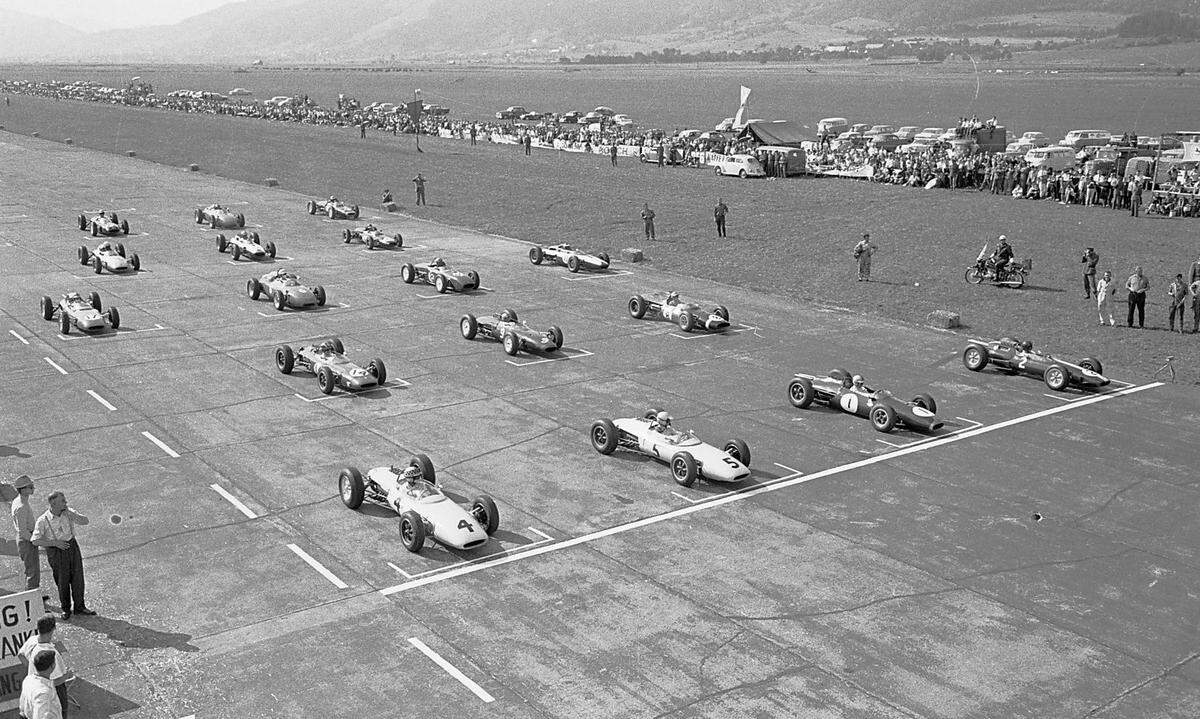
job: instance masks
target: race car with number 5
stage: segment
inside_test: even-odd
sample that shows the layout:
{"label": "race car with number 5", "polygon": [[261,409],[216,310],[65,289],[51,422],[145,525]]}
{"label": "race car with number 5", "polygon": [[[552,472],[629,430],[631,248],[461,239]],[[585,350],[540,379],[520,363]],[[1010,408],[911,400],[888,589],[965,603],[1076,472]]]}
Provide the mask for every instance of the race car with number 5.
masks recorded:
{"label": "race car with number 5", "polygon": [[911,401],[903,401],[886,390],[872,390],[864,384],[861,375],[852,375],[844,369],[834,369],[825,377],[797,373],[788,386],[789,401],[797,408],[806,408],[815,402],[823,404],[849,414],[870,419],[875,429],[881,432],[890,432],[900,425],[922,432],[932,432],[943,427],[943,422],[936,417],[937,405],[933,397],[926,393],[919,394]]}
{"label": "race car with number 5", "polygon": [[621,448],[651,457],[668,464],[675,481],[682,486],[692,487],[701,476],[709,481],[727,483],[740,481],[750,476],[750,451],[746,443],[739,439],[730,439],[720,448],[703,442],[690,430],[681,431],[673,427],[671,418],[661,409],[651,408],[640,417],[594,420],[589,433],[591,444],[597,452],[607,455]]}
{"label": "race car with number 5", "polygon": [[1014,338],[1006,337],[996,341],[972,339],[963,351],[962,360],[965,367],[974,372],[982,371],[989,363],[1008,374],[1023,374],[1041,378],[1051,390],[1064,391],[1073,386],[1083,389],[1097,388],[1109,385],[1111,380],[1103,375],[1103,365],[1097,358],[1085,357],[1074,363],[1053,356],[1048,353],[1034,351],[1031,341],[1019,342]]}
{"label": "race car with number 5", "polygon": [[416,454],[403,466],[385,466],[368,470],[365,476],[355,467],[347,467],[341,470],[338,481],[339,494],[347,508],[357,511],[366,500],[391,508],[400,516],[399,529],[400,540],[409,552],[419,552],[427,540],[434,540],[448,547],[463,550],[474,549],[486,543],[499,527],[499,512],[493,499],[485,493],[474,498],[468,508],[460,506],[444,494],[429,457],[424,454]]}

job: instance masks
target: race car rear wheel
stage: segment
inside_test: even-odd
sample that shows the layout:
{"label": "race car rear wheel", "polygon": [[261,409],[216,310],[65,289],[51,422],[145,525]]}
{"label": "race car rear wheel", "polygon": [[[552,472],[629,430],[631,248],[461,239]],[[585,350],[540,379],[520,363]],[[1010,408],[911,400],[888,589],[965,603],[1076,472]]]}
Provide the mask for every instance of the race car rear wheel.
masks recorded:
{"label": "race car rear wheel", "polygon": [[102,274],[103,265],[100,256],[96,255],[97,256],[93,256],[93,261],[92,263],[95,274]]}
{"label": "race car rear wheel", "polygon": [[1079,366],[1085,369],[1087,369],[1098,374],[1103,374],[1103,367],[1101,361],[1097,359],[1089,357],[1085,357],[1078,362]]}
{"label": "race car rear wheel", "polygon": [[509,332],[504,335],[502,339],[504,351],[511,356],[517,355],[520,349],[521,344],[519,339],[513,332]]}
{"label": "race car rear wheel", "polygon": [[681,311],[677,318],[677,323],[681,330],[685,332],[691,332],[695,327],[695,318],[689,310],[682,310]]}
{"label": "race car rear wheel", "polygon": [[275,290],[272,294],[271,298],[274,306],[278,311],[283,311],[287,306],[287,299],[285,294],[279,290]]}
{"label": "race car rear wheel", "polygon": [[395,241],[397,248],[403,247],[403,238],[401,233],[397,233],[392,237]]}
{"label": "race car rear wheel", "polygon": [[589,435],[593,448],[598,452],[605,455],[612,454],[618,446],[619,434],[615,425],[610,419],[598,419],[593,422]]}
{"label": "race car rear wheel", "polygon": [[974,284],[980,284],[984,277],[977,267],[969,267],[964,274],[964,278],[967,283]]}
{"label": "race car rear wheel", "polygon": [[734,438],[728,441],[723,448],[725,452],[749,468],[751,458],[750,451],[747,444],[741,439]]}
{"label": "race car rear wheel", "polygon": [[197,208],[195,215],[196,215],[196,224],[203,224],[203,212],[202,208]]}
{"label": "race car rear wheel", "polygon": [[937,404],[935,399],[928,393],[920,393],[913,400],[913,404],[914,404],[927,410],[932,413],[937,413]]}
{"label": "race car rear wheel", "polygon": [[529,251],[529,258],[532,264],[536,265],[540,265],[545,257],[542,248],[539,246],[534,246]]}
{"label": "race car rear wheel", "polygon": [[376,249],[376,242],[375,237],[372,235],[366,239],[366,245],[368,250],[372,250]]}
{"label": "race car rear wheel", "polygon": [[351,230],[348,228],[343,228],[342,234],[343,242],[347,244],[351,241],[352,237],[351,236]]}
{"label": "race car rear wheel", "polygon": [[473,315],[468,313],[462,316],[460,320],[460,330],[464,339],[471,340],[477,336],[478,328],[477,320]]}
{"label": "race car rear wheel", "polygon": [[317,207],[315,201],[309,200],[306,207],[308,214],[315,215]]}
{"label": "race car rear wheel", "polygon": [[419,552],[423,547],[426,535],[423,520],[417,512],[410,510],[401,515],[399,523],[399,532],[402,543],[407,550],[413,553]]}
{"label": "race car rear wheel", "polygon": [[698,466],[693,456],[686,451],[682,451],[673,456],[671,462],[671,469],[673,477],[678,484],[685,487],[691,487],[696,483],[699,473]]}
{"label": "race car rear wheel", "polygon": [[631,297],[628,303],[628,310],[630,315],[636,319],[642,319],[646,313],[647,307],[646,300],[640,295],[636,295]]}
{"label": "race car rear wheel", "polygon": [[332,394],[336,386],[336,377],[332,369],[326,366],[322,366],[317,370],[316,377],[320,391],[327,395]]}
{"label": "race car rear wheel", "polygon": [[116,307],[110,307],[106,313],[108,321],[113,330],[119,329],[121,321],[119,312]]}
{"label": "race car rear wheel", "polygon": [[335,337],[330,339],[331,346],[336,353],[340,354],[344,354],[345,350],[344,345],[340,338]]}
{"label": "race car rear wheel", "polygon": [[228,245],[227,240],[223,234],[218,234],[216,239],[216,243],[217,247],[219,253],[224,253]]}
{"label": "race car rear wheel", "polygon": [[719,177],[723,175],[722,170],[720,166],[716,166],[714,167],[715,175]]}
{"label": "race car rear wheel", "polygon": [[967,346],[963,351],[962,362],[967,369],[973,371],[980,371],[986,367],[989,360],[987,350],[979,345],[972,344]]}
{"label": "race car rear wheel", "polygon": [[85,214],[79,214],[78,219],[79,228],[81,231],[87,229],[87,220]]}
{"label": "race car rear wheel", "polygon": [[274,242],[270,241],[266,244],[267,255],[272,258],[276,258],[276,246]]}
{"label": "race car rear wheel", "polygon": [[480,495],[473,500],[471,508],[471,513],[484,529],[485,532],[490,536],[495,533],[499,526],[499,514],[498,509],[493,499],[487,495]]}
{"label": "race car rear wheel", "polygon": [[327,216],[331,219],[335,219],[336,213],[336,208],[332,205],[327,206]]}
{"label": "race car rear wheel", "polygon": [[118,243],[116,247],[118,255],[122,257],[126,257],[126,251],[124,246],[122,243]]}
{"label": "race car rear wheel", "polygon": [[386,367],[382,359],[374,358],[367,365],[366,370],[371,374],[375,376],[378,385],[382,385],[386,382],[387,376],[387,372]]}
{"label": "race car rear wheel", "polygon": [[806,408],[812,403],[815,398],[816,394],[811,381],[805,378],[796,378],[789,383],[788,388],[788,392],[789,400],[793,406],[802,409]]}
{"label": "race car rear wheel", "polygon": [[120,228],[123,235],[128,235],[130,231],[129,225],[127,220],[122,220],[120,223]]}
{"label": "race car rear wheel", "polygon": [[61,334],[69,334],[71,323],[70,319],[67,313],[64,310],[59,317],[59,328]]}
{"label": "race car rear wheel", "polygon": [[240,245],[235,244],[231,246],[232,254],[232,259],[235,261],[239,260],[242,253]]}
{"label": "race car rear wheel", "polygon": [[312,289],[318,304],[318,306],[323,306],[326,304],[327,298],[326,292],[323,286],[319,285]]}
{"label": "race car rear wheel", "polygon": [[243,213],[239,213],[237,216],[237,226],[242,229],[245,225],[245,218]]}
{"label": "race car rear wheel", "polygon": [[290,346],[284,345],[276,347],[275,354],[275,360],[278,370],[284,374],[289,374],[293,371],[295,362],[295,355]]}
{"label": "race car rear wheel", "polygon": [[548,334],[550,334],[554,341],[555,349],[561,349],[563,345],[564,339],[562,330],[556,326],[550,326],[548,329]]}
{"label": "race car rear wheel", "polygon": [[42,296],[40,302],[40,309],[43,319],[48,321],[52,319],[54,311],[54,304],[49,296]]}
{"label": "race car rear wheel", "polygon": [[247,295],[253,300],[257,300],[262,292],[262,286],[257,279],[252,278],[247,281]]}
{"label": "race car rear wheel", "polygon": [[89,293],[89,301],[92,307],[98,312],[102,310],[102,304],[100,296],[98,292],[94,291]]}
{"label": "race car rear wheel", "polygon": [[210,219],[210,229],[217,229],[220,225],[217,218],[215,216]]}
{"label": "race car rear wheel", "polygon": [[133,253],[131,260],[131,265],[135,273],[136,272],[140,271],[140,259],[137,253]]}
{"label": "race car rear wheel", "polygon": [[729,311],[725,306],[719,305],[714,308],[713,313],[717,315],[727,322],[729,321]]}
{"label": "race car rear wheel", "polygon": [[436,291],[440,294],[446,293],[448,288],[446,279],[444,275],[439,274],[434,277],[434,286]]}
{"label": "race car rear wheel", "polygon": [[421,469],[422,478],[432,483],[436,484],[436,472],[431,460],[427,454],[422,453],[418,453],[409,458],[408,466],[415,466]]}
{"label": "race car rear wheel", "polygon": [[404,283],[411,284],[414,282],[415,274],[415,269],[411,263],[405,263],[401,268],[400,274],[401,278]]}
{"label": "race car rear wheel", "polygon": [[1049,388],[1056,391],[1063,391],[1068,387],[1070,380],[1069,375],[1065,369],[1061,365],[1053,364],[1046,369],[1043,376],[1044,381]]}
{"label": "race car rear wheel", "polygon": [[85,245],[81,245],[78,251],[78,256],[81,266],[86,266],[90,257],[90,253],[88,249]]}
{"label": "race car rear wheel", "polygon": [[358,219],[360,212],[358,205],[353,205],[352,211],[353,219]]}
{"label": "race car rear wheel", "polygon": [[361,474],[356,468],[346,467],[341,470],[338,481],[340,494],[343,502],[348,509],[356,510],[361,506],[365,497],[365,485]]}
{"label": "race car rear wheel", "polygon": [[91,222],[91,233],[93,237],[94,237],[98,236],[99,232],[98,233],[98,228],[95,222]]}
{"label": "race car rear wheel", "polygon": [[611,263],[610,256],[606,252],[601,252],[597,255],[606,265]]}
{"label": "race car rear wheel", "polygon": [[567,258],[567,267],[569,271],[573,273],[577,273],[580,269],[580,262],[577,256],[572,255]]}
{"label": "race car rear wheel", "polygon": [[895,428],[897,421],[897,416],[895,411],[891,406],[880,404],[872,408],[870,412],[870,419],[874,428],[878,431],[886,433],[890,432]]}
{"label": "race car rear wheel", "polygon": [[473,285],[473,289],[477,290],[481,288],[481,281],[478,272],[472,270],[468,272],[468,276]]}

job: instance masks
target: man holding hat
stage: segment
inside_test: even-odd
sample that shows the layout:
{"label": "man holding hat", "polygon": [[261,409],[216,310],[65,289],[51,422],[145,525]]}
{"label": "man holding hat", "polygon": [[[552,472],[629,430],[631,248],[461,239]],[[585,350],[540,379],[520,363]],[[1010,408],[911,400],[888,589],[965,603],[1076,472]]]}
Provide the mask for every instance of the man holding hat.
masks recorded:
{"label": "man holding hat", "polygon": [[18,555],[23,564],[27,590],[40,588],[40,554],[38,548],[31,541],[32,533],[35,527],[35,518],[29,501],[34,491],[34,485],[29,475],[22,475],[14,481],[14,487],[18,494],[11,504],[11,515],[17,541]]}
{"label": "man holding hat", "polygon": [[871,265],[871,258],[877,247],[871,242],[869,233],[863,233],[862,238],[855,246],[851,255],[857,260],[858,266],[858,281],[870,281]]}

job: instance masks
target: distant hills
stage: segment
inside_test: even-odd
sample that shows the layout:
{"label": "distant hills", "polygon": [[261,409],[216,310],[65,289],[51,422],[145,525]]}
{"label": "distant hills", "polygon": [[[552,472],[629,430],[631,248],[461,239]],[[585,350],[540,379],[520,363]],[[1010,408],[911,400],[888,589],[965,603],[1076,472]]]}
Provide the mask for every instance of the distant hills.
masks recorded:
{"label": "distant hills", "polygon": [[1200,0],[782,0],[335,0],[243,0],[174,25],[114,31],[101,35],[85,33],[53,21],[0,10],[0,58],[128,61],[245,62],[256,59],[268,61],[316,61],[445,59],[487,56],[553,59],[559,53],[576,58],[589,53],[626,53],[664,48],[730,50],[799,45],[814,47],[826,42],[859,39],[886,32],[921,32],[932,34],[953,27],[958,34],[975,24],[993,31],[1009,23],[1059,23],[1067,34],[1074,27],[1112,28],[1126,15],[1157,8],[1200,15]]}

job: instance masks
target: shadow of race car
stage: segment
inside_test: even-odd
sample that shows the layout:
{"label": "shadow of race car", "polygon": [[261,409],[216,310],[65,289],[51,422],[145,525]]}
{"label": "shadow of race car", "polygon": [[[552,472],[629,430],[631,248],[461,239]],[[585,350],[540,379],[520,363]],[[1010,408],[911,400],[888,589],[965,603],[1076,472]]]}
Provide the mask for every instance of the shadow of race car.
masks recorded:
{"label": "shadow of race car", "polygon": [[130,230],[127,220],[119,220],[116,212],[106,212],[102,211],[90,218],[83,214],[78,215],[78,226],[81,231],[91,231],[92,236],[107,236],[128,235]]}
{"label": "shadow of race car", "polygon": [[258,232],[251,230],[243,230],[229,238],[222,234],[218,234],[216,240],[217,248],[220,253],[229,251],[235,261],[244,256],[249,259],[262,260],[276,257],[276,245],[270,240],[264,245],[261,241]]}
{"label": "shadow of race car", "polygon": [[470,340],[478,336],[501,341],[507,354],[516,355],[520,350],[544,352],[552,352],[562,348],[563,336],[561,329],[556,326],[551,326],[545,330],[537,330],[518,320],[517,313],[509,308],[500,312],[478,317],[472,314],[464,314],[460,321],[460,328],[463,338]]}
{"label": "shadow of race car", "polygon": [[568,244],[564,243],[545,247],[539,246],[532,247],[529,252],[529,257],[532,264],[539,265],[545,262],[566,266],[572,273],[577,272],[581,269],[596,271],[607,269],[610,264],[610,259],[607,253],[602,252],[594,254],[587,253],[577,249]]}
{"label": "shadow of race car", "polygon": [[218,204],[196,209],[196,224],[208,224],[211,229],[239,229],[245,227],[245,219],[244,214],[235,212]]}
{"label": "shadow of race car", "polygon": [[797,373],[788,386],[788,397],[793,406],[804,409],[816,401],[844,412],[869,419],[876,430],[883,432],[890,432],[900,425],[922,432],[932,432],[943,427],[943,422],[936,417],[937,405],[933,397],[926,393],[918,394],[910,401],[901,400],[886,390],[872,390],[861,383],[861,377],[857,377],[858,383],[845,369],[834,369],[825,377]]}
{"label": "shadow of race car", "polygon": [[291,374],[297,367],[315,374],[320,390],[325,394],[331,394],[338,385],[348,390],[365,390],[383,385],[386,381],[386,367],[381,359],[371,359],[365,369],[345,358],[343,342],[336,337],[319,344],[301,346],[295,349],[287,345],[279,345],[274,352],[277,369],[284,374]]}
{"label": "shadow of race car", "polygon": [[81,265],[86,266],[92,266],[96,274],[101,274],[104,269],[114,273],[135,273],[139,271],[141,266],[139,256],[135,253],[127,257],[124,245],[118,242],[115,246],[106,241],[98,245],[95,251],[91,251],[83,244],[78,249],[77,256]]}
{"label": "shadow of race car", "polygon": [[722,448],[703,443],[692,431],[680,431],[671,426],[671,420],[663,410],[652,407],[640,417],[595,420],[592,424],[589,435],[593,449],[602,454],[611,454],[620,447],[668,463],[676,483],[689,488],[701,477],[710,481],[727,483],[740,481],[750,476],[750,451],[745,442],[739,439],[728,440]]}
{"label": "shadow of race car", "polygon": [[331,219],[358,219],[359,215],[359,205],[349,205],[339,201],[332,196],[328,201],[321,201],[309,200],[306,206],[307,211],[310,215],[321,214],[325,215]]}
{"label": "shadow of race car", "polygon": [[297,275],[283,269],[277,269],[263,275],[258,279],[251,278],[247,283],[247,295],[253,300],[257,300],[260,295],[267,295],[277,310],[281,311],[288,307],[295,309],[303,309],[324,306],[327,300],[325,289],[320,285],[310,287],[299,283]]}
{"label": "shadow of race car", "polygon": [[372,224],[366,226],[359,228],[345,228],[342,232],[343,241],[348,244],[353,241],[358,241],[366,245],[368,249],[386,248],[399,249],[403,247],[403,236],[398,232],[391,236],[387,235]]}
{"label": "shadow of race car", "polygon": [[389,507],[400,516],[399,527],[400,540],[409,552],[419,552],[430,538],[453,549],[468,550],[484,545],[499,527],[499,512],[493,499],[484,493],[473,499],[469,508],[460,506],[444,494],[429,457],[418,453],[404,467],[390,466],[369,469],[365,477],[354,466],[341,469],[338,481],[339,493],[346,507],[357,511],[366,500]]}
{"label": "shadow of race car", "polygon": [[1011,374],[1023,374],[1041,378],[1050,389],[1063,392],[1071,386],[1085,389],[1107,386],[1112,381],[1102,374],[1103,368],[1099,359],[1084,357],[1077,363],[1069,362],[1045,353],[1033,351],[1032,343],[1028,341],[1021,342],[1009,337],[993,341],[973,338],[962,352],[962,360],[965,367],[972,371],[982,371],[989,363],[1004,372]]}
{"label": "shadow of race car", "polygon": [[110,327],[114,330],[120,328],[120,314],[116,307],[110,307],[107,311],[103,311],[99,292],[91,291],[87,299],[75,292],[63,294],[57,304],[48,296],[43,296],[40,301],[40,309],[42,318],[50,322],[58,312],[59,320],[59,329],[62,334],[68,334],[72,325],[85,332],[98,332]]}
{"label": "shadow of race car", "polygon": [[466,272],[449,268],[443,259],[439,257],[428,263],[406,263],[401,268],[401,278],[403,282],[410,284],[417,282],[433,285],[438,293],[445,293],[451,290],[459,292],[480,288],[480,278],[478,272],[471,270]]}
{"label": "shadow of race car", "polygon": [[684,332],[690,332],[696,329],[703,329],[712,332],[721,332],[730,326],[728,309],[723,306],[715,305],[710,309],[703,309],[699,303],[682,301],[677,292],[671,292],[657,292],[648,296],[638,295],[631,297],[628,303],[629,314],[636,319],[641,319],[649,315],[656,315],[668,321],[675,322]]}

